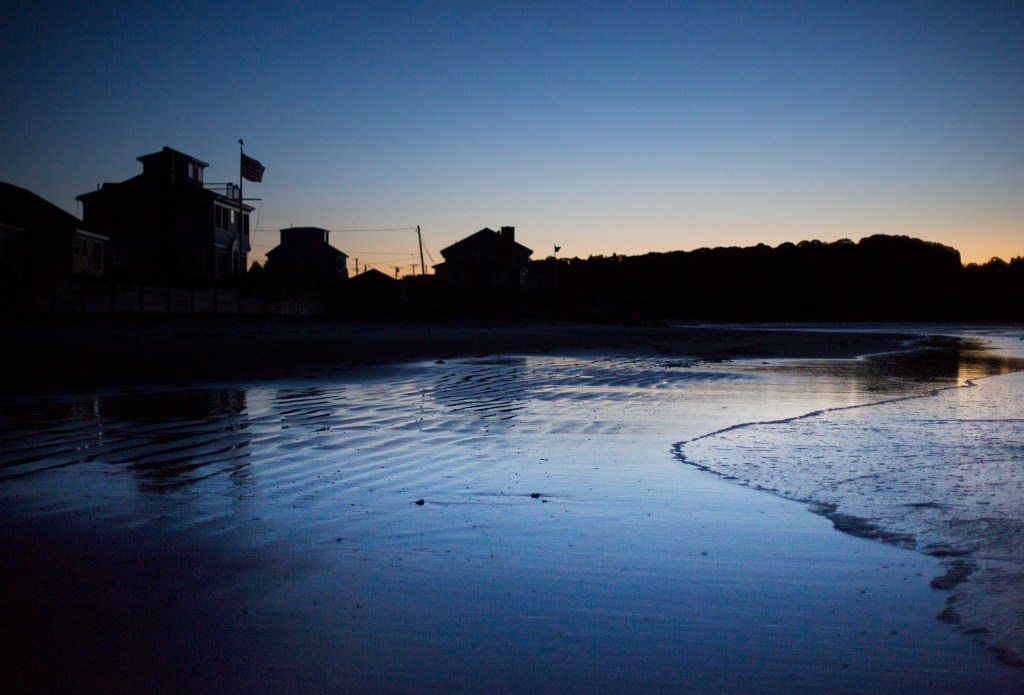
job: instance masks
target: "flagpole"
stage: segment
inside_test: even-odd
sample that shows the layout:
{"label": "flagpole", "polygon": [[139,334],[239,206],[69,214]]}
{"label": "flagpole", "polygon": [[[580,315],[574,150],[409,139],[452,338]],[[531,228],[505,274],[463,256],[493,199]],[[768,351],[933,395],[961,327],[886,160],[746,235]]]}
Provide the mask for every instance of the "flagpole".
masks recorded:
{"label": "flagpole", "polygon": [[236,230],[238,238],[239,250],[239,257],[241,262],[241,254],[243,230],[243,171],[244,143],[243,139],[239,139],[240,150],[239,163],[239,183],[238,206],[238,217],[236,225]]}

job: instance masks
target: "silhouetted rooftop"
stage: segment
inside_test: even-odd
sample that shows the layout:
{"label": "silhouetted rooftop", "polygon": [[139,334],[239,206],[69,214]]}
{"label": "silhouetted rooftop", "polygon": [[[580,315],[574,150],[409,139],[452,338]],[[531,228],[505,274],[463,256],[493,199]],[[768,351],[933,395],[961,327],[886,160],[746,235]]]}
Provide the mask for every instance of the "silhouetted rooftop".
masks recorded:
{"label": "silhouetted rooftop", "polygon": [[5,182],[0,182],[0,222],[12,226],[27,228],[42,225],[53,225],[83,227],[83,222],[76,217],[30,191]]}
{"label": "silhouetted rooftop", "polygon": [[[447,259],[451,253],[470,255],[495,248],[502,238],[501,234],[490,228],[485,228],[441,250],[441,255]],[[513,240],[512,244],[517,252],[532,256],[532,250]]]}

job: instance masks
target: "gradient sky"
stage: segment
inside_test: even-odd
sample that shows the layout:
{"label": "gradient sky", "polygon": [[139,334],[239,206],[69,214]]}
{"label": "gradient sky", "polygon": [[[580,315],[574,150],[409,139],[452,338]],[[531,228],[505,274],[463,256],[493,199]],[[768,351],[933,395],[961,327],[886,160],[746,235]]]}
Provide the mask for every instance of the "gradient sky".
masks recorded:
{"label": "gradient sky", "polygon": [[755,3],[451,2],[268,3],[242,2],[28,3],[14,0],[0,25],[0,179],[30,189],[71,212],[79,212],[74,196],[142,171],[136,157],[170,145],[209,163],[207,182],[237,180],[238,139],[268,168],[262,184],[246,184],[246,196],[261,196],[254,259],[278,242],[277,229],[294,224],[341,229],[408,228],[397,232],[331,234],[332,245],[382,269],[417,261],[414,227],[421,224],[427,250],[440,262],[439,250],[485,226],[515,225],[518,240],[543,258],[559,243],[562,256],[680,250],[711,246],[906,234],[955,246],[967,262],[1024,255],[1024,2],[759,2]]}

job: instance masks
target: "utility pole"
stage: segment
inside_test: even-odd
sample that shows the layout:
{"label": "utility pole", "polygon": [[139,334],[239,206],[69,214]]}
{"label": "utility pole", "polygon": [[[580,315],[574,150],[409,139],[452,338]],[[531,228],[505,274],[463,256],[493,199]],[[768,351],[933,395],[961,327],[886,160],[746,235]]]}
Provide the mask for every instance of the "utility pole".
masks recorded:
{"label": "utility pole", "polygon": [[420,225],[417,225],[417,234],[419,246],[420,263],[421,271],[421,275],[425,275],[425,269],[423,253],[423,249],[421,232]]}
{"label": "utility pole", "polygon": [[400,267],[394,267],[396,280],[397,279],[400,271]]}

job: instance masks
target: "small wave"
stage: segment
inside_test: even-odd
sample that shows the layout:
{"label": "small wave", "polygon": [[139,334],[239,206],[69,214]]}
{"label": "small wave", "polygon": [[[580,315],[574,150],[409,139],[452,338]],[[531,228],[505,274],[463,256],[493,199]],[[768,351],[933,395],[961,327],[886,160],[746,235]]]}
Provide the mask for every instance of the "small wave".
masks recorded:
{"label": "small wave", "polygon": [[970,561],[973,571],[953,584],[939,580],[933,587],[951,591],[946,617],[956,614],[956,622],[1008,659],[1024,653],[1024,523],[1024,451],[1021,447],[1021,424],[1024,420],[1023,372],[907,396],[818,410],[787,418],[737,424],[676,443],[671,450],[680,461],[743,485],[810,505],[811,510],[829,518],[840,531],[916,549],[942,559],[948,570],[958,563]]}

